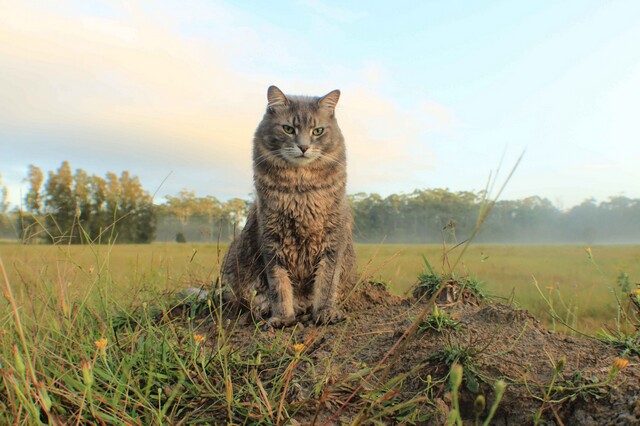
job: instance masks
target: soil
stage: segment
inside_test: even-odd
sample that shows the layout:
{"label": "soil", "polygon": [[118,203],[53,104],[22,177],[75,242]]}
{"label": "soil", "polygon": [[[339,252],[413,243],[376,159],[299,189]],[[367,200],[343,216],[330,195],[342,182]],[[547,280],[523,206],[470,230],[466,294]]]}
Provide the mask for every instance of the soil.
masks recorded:
{"label": "soil", "polygon": [[[488,302],[471,297],[438,297],[439,310],[458,322],[458,326],[437,331],[433,329],[418,329],[415,335],[407,337],[406,332],[424,309],[430,316],[433,307],[413,298],[403,298],[390,294],[382,284],[366,283],[358,288],[345,303],[346,321],[332,325],[320,326],[299,324],[289,329],[262,331],[249,321],[233,322],[230,345],[247,351],[273,347],[284,339],[296,345],[300,357],[287,390],[286,401],[290,404],[301,403],[287,424],[350,424],[363,414],[371,423],[374,418],[381,424],[445,424],[453,402],[447,378],[454,360],[464,366],[464,379],[459,391],[461,415],[465,424],[475,424],[474,403],[479,394],[485,397],[487,406],[479,417],[481,424],[494,400],[494,383],[500,378],[508,384],[491,424],[500,425],[532,425],[538,412],[540,425],[640,425],[640,363],[637,355],[627,355],[628,365],[610,380],[612,365],[621,354],[619,350],[594,339],[554,334],[544,328],[539,321],[524,310],[502,304]],[[318,391],[318,378],[323,378],[322,390]],[[263,371],[262,380],[268,381],[268,371]],[[446,289],[442,294],[456,294]]]}

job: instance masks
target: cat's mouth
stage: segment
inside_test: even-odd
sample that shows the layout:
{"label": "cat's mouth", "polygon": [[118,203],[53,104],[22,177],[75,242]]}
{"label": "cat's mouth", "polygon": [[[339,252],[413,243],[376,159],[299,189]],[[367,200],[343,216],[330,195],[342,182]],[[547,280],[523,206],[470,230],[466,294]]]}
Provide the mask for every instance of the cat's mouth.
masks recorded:
{"label": "cat's mouth", "polygon": [[308,164],[312,162],[316,159],[316,157],[308,154],[306,153],[302,153],[297,155],[291,156],[289,158],[289,162],[295,165],[299,166],[303,166]]}

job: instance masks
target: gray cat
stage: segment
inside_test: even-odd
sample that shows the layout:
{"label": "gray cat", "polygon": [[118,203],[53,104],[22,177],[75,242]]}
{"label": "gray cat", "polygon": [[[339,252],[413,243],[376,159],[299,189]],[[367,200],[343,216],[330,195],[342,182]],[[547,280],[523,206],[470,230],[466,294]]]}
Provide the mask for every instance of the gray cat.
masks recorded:
{"label": "gray cat", "polygon": [[338,305],[338,298],[346,296],[355,283],[355,257],[352,240],[352,219],[346,196],[346,161],[344,140],[335,117],[335,108],[341,92],[335,90],[322,97],[288,96],[272,85],[267,92],[268,106],[265,114],[255,133],[253,145],[253,164],[256,201],[250,210],[246,225],[239,236],[233,241],[223,262],[222,273],[223,283],[231,292],[230,298],[259,318],[267,319],[267,325],[273,327],[289,326],[309,314],[316,323],[332,323],[343,319],[343,314]]}

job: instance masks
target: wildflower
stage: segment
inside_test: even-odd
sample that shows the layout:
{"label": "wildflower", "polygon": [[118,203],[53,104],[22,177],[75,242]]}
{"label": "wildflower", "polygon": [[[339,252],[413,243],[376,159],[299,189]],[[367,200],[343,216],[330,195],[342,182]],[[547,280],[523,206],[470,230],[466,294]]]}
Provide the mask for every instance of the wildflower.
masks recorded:
{"label": "wildflower", "polygon": [[194,334],[193,338],[197,345],[201,343],[205,340],[205,336],[201,334]]}
{"label": "wildflower", "polygon": [[639,298],[640,298],[640,289],[637,288],[631,291],[632,296],[633,295]]}
{"label": "wildflower", "polygon": [[627,359],[621,358],[620,359],[619,357],[615,359],[612,365],[612,369],[621,370],[628,366],[629,362]]}
{"label": "wildflower", "polygon": [[104,351],[108,342],[106,338],[101,338],[101,339],[94,341],[94,343],[97,349]]}
{"label": "wildflower", "polygon": [[304,349],[305,345],[301,343],[299,343],[293,345],[293,348],[296,354],[301,354]]}
{"label": "wildflower", "polygon": [[589,259],[592,260],[593,258],[592,251],[590,247],[587,247],[585,250],[587,254]]}
{"label": "wildflower", "polygon": [[547,286],[546,288],[550,293],[553,292],[554,288],[553,286]]}

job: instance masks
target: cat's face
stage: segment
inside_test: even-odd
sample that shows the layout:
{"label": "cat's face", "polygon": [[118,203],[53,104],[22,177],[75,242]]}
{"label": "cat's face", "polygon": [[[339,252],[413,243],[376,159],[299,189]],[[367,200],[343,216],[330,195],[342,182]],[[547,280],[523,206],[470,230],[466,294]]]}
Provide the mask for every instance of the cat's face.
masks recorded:
{"label": "cat's face", "polygon": [[336,155],[342,147],[342,137],[335,118],[334,112],[340,93],[337,89],[320,98],[315,97],[285,96],[276,86],[271,86],[268,91],[268,106],[267,111],[258,129],[258,136],[255,141],[262,145],[258,151],[261,158],[256,158],[257,162],[271,156],[283,160],[287,164],[298,167],[303,167],[318,161],[338,161]]}

